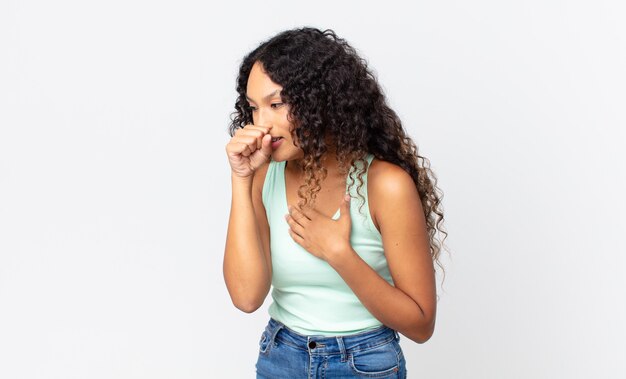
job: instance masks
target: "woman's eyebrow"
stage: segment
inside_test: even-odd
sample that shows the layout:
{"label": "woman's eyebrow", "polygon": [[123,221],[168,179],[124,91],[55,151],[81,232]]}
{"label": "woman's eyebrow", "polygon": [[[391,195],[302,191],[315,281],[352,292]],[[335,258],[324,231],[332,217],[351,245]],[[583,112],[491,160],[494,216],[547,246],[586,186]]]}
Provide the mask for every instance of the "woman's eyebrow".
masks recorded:
{"label": "woman's eyebrow", "polygon": [[[271,93],[263,97],[263,100],[266,100],[273,97],[274,96],[279,92],[278,88]],[[252,100],[246,93],[246,99],[250,101],[255,101],[253,100]]]}

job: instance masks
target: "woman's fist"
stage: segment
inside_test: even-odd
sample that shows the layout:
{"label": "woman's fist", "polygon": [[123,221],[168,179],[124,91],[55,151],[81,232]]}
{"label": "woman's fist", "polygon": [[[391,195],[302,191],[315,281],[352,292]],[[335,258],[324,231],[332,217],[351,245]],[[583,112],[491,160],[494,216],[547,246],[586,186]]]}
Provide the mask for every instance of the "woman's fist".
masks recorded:
{"label": "woman's fist", "polygon": [[231,139],[226,146],[226,150],[232,172],[239,177],[248,177],[252,175],[256,169],[269,160],[272,151],[271,144],[271,135],[268,134],[272,126],[264,126],[247,124],[242,128],[236,130],[235,134]]}

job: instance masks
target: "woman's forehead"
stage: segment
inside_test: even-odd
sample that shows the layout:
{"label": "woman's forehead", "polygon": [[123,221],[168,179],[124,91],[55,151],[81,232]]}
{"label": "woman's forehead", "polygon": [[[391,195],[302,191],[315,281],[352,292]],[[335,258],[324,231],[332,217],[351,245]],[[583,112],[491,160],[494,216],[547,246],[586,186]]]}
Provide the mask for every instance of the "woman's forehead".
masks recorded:
{"label": "woman's forehead", "polygon": [[280,96],[281,86],[271,80],[271,79],[265,72],[260,64],[256,63],[253,66],[248,79],[246,92],[246,96],[249,100],[258,101],[268,100],[274,97]]}

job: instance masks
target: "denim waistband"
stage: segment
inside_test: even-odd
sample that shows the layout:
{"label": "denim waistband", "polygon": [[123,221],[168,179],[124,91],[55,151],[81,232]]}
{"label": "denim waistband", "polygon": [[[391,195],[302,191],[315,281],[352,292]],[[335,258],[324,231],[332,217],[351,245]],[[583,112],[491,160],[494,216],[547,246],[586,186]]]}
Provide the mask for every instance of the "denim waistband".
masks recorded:
{"label": "denim waistband", "polygon": [[275,341],[281,342],[289,345],[293,347],[307,351],[311,354],[344,354],[361,350],[372,348],[389,342],[393,340],[400,340],[399,334],[394,330],[384,325],[376,328],[353,334],[340,336],[332,336],[314,335],[306,336],[294,331],[275,319],[271,318],[266,328],[271,344]]}

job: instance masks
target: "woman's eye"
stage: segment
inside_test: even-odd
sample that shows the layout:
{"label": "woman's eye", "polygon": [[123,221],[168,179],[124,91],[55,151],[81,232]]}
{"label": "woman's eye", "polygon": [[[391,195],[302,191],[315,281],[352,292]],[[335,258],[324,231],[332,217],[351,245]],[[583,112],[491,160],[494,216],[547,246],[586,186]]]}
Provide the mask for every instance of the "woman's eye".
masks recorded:
{"label": "woman's eye", "polygon": [[271,104],[272,107],[276,108],[283,105],[283,103],[275,103]]}
{"label": "woman's eye", "polygon": [[253,112],[256,111],[256,108],[252,106],[248,106],[248,109]]}

